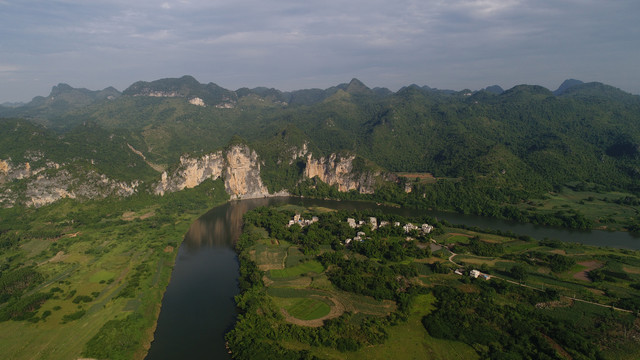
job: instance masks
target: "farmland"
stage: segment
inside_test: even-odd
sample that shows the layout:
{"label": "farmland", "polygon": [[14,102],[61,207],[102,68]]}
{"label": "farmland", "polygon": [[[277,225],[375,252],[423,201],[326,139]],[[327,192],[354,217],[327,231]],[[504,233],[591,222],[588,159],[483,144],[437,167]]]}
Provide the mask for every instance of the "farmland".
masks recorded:
{"label": "farmland", "polygon": [[[311,209],[260,208],[246,216],[245,232],[239,244],[242,292],[239,304],[244,316],[235,329],[244,329],[256,313],[263,314],[264,325],[279,329],[276,335],[261,338],[276,346],[271,350],[275,354],[296,358],[291,351],[325,359],[421,358],[426,354],[435,359],[463,359],[492,358],[498,354],[525,354],[530,352],[550,358],[590,358],[595,356],[614,359],[640,355],[640,347],[635,339],[640,338],[640,327],[636,315],[639,310],[640,258],[636,251],[591,247],[550,240],[536,241],[527,237],[444,226],[434,221],[434,230],[427,234],[414,230],[405,234],[400,227],[375,228],[368,223],[352,230],[346,225],[348,217],[369,219],[369,214],[343,211],[317,213]],[[289,217],[300,211],[305,218],[318,215],[320,222],[301,229],[296,225],[285,227]],[[255,345],[238,348],[238,333],[234,330],[227,337],[236,358],[245,358]],[[364,240],[346,245],[344,240],[358,231],[362,232]],[[462,322],[487,336],[479,337],[463,331]],[[471,270],[478,270],[490,280],[470,277]],[[505,344],[498,348],[495,341],[501,341]],[[259,287],[267,290],[258,296]],[[528,342],[539,342],[534,348]]]}

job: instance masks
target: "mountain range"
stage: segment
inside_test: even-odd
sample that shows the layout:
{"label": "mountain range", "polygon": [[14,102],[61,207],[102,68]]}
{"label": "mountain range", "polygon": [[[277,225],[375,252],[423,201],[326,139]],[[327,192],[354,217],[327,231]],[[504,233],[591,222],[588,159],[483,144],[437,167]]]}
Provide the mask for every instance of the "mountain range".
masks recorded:
{"label": "mountain range", "polygon": [[[576,183],[639,194],[640,182],[640,97],[601,83],[566,80],[555,92],[537,85],[521,85],[505,90],[496,85],[477,91],[450,91],[409,84],[395,92],[385,88],[370,88],[357,79],[325,89],[310,89],[287,92],[265,87],[228,90],[213,83],[203,84],[190,76],[145,82],[140,80],[121,92],[111,87],[97,91],[74,88],[65,84],[54,86],[48,97],[37,97],[22,106],[0,106],[0,184],[3,204],[43,204],[64,197],[124,196],[141,191],[152,192],[164,181],[173,184],[196,184],[185,178],[198,169],[200,176],[229,173],[231,154],[240,150],[247,167],[246,176],[260,176],[260,184],[237,197],[294,190],[313,177],[347,191],[383,194],[384,182],[405,182],[397,173],[428,173],[437,178],[482,190],[479,196],[501,205],[541,196],[559,186]],[[203,168],[203,159],[213,156],[221,160],[207,164],[221,169]],[[399,184],[408,192],[420,184]],[[43,191],[47,195],[34,202]],[[171,185],[169,191],[181,188]]]}

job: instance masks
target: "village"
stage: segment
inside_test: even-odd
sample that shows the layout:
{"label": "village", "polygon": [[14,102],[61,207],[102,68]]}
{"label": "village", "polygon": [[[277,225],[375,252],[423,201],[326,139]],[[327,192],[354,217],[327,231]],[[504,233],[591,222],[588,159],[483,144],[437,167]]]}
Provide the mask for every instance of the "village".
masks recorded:
{"label": "village", "polygon": [[[369,217],[369,221],[367,222],[363,220],[356,221],[355,219],[351,218],[347,218],[347,222],[350,227],[354,229],[369,225],[373,232],[379,228],[391,225],[389,221],[380,221],[379,223],[377,217]],[[405,233],[408,234],[415,230],[419,232],[423,235],[427,235],[433,230],[433,226],[428,224],[423,224],[419,227],[411,223],[407,223],[402,227]],[[359,231],[353,239],[349,238],[345,239],[344,242],[345,246],[347,246],[353,241],[362,241],[366,240],[366,235],[364,231]],[[397,227],[401,226],[401,222],[394,222],[392,225]],[[412,240],[409,237],[408,240]]]}
{"label": "village", "polygon": [[[353,230],[367,225],[373,231],[386,226],[393,226],[398,227],[402,226],[405,234],[411,234],[414,230],[420,235],[428,235],[433,231],[434,227],[430,224],[424,223],[419,226],[409,223],[403,225],[397,221],[392,224],[388,221],[380,221],[375,217],[369,217],[368,221],[362,220],[357,220],[353,218],[347,218],[347,223]],[[305,219],[299,214],[295,214],[293,218],[288,222],[287,227],[291,227],[292,225],[296,224],[302,227],[308,226],[319,221],[318,217],[313,215],[311,219]],[[347,247],[353,241],[363,242],[368,239],[364,231],[358,231],[355,237],[344,239],[343,244]],[[480,278],[480,279],[489,280],[491,276],[474,269],[469,272],[469,276],[475,279]],[[465,268],[457,268],[454,273],[461,276],[465,275]],[[414,240],[409,236],[405,239],[408,241]],[[458,265],[449,258],[453,264]]]}

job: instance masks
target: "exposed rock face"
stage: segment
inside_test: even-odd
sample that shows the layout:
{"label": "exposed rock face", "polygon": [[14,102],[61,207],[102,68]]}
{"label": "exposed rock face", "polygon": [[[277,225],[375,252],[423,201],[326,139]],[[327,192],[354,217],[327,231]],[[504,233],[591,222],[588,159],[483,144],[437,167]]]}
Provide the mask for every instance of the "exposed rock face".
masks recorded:
{"label": "exposed rock face", "polygon": [[109,196],[115,196],[124,197],[133,195],[137,189],[139,184],[137,181],[130,184],[115,181],[93,171],[88,173],[84,178],[80,179],[71,175],[67,170],[62,170],[51,176],[39,175],[28,182],[27,186],[26,195],[27,199],[25,203],[28,206],[32,206],[39,207],[53,202],[63,198],[81,198],[85,199],[98,198],[103,198]]}
{"label": "exposed rock face", "polygon": [[307,154],[304,176],[308,178],[313,178],[316,176],[324,182],[330,185],[337,185],[339,191],[345,192],[347,191],[356,190],[360,193],[367,194],[374,192],[376,177],[381,175],[380,173],[367,171],[359,173],[353,173],[353,161],[356,155],[340,155],[332,154],[324,158],[314,159],[311,154]]}
{"label": "exposed rock face", "polygon": [[193,188],[209,178],[216,179],[221,176],[225,164],[223,155],[221,151],[216,153],[205,155],[199,158],[191,158],[187,156],[182,156],[178,167],[170,176],[166,171],[162,173],[161,182],[155,187],[155,193],[162,195],[167,192],[174,192],[182,190],[185,188]]}
{"label": "exposed rock face", "polygon": [[[32,163],[26,162],[18,164],[12,163],[10,159],[0,161],[0,206],[12,206],[18,204],[39,207],[64,198],[90,199],[111,196],[125,197],[133,195],[138,190],[139,182],[126,183],[116,181],[94,171],[84,172],[69,164],[60,164],[48,161],[41,156],[28,158]],[[178,165],[173,171],[164,171],[159,182],[154,185],[153,190],[158,195],[194,187],[209,179],[223,178],[226,192],[234,199],[258,198],[275,195],[289,195],[285,190],[276,194],[270,194],[261,179],[261,163],[257,153],[246,145],[234,145],[227,149],[197,157],[182,156]],[[390,180],[388,175],[371,169],[354,168],[355,154],[332,154],[326,157],[314,158],[306,143],[301,146],[289,149],[282,154],[282,161],[287,161],[291,164],[295,161],[303,161],[305,169],[303,174],[304,178],[317,178],[330,185],[335,185],[342,192],[355,190],[361,193],[373,193],[376,183],[379,179]],[[132,150],[144,158],[144,156],[129,145]]]}
{"label": "exposed rock face", "polygon": [[175,91],[156,91],[146,88],[142,90],[140,94],[133,95],[136,96],[141,96],[160,97],[179,97],[180,95]]}
{"label": "exposed rock face", "polygon": [[189,100],[189,103],[193,105],[205,107],[205,103],[204,102],[201,98],[196,97]]}
{"label": "exposed rock face", "polygon": [[167,192],[173,192],[188,188],[195,187],[207,179],[216,179],[223,176],[226,191],[234,199],[263,197],[269,194],[260,177],[260,165],[257,154],[245,145],[235,145],[225,152],[220,151],[197,158],[193,158],[186,156],[181,157],[179,168],[170,174],[164,171],[160,182],[155,189],[156,193],[162,195]]}
{"label": "exposed rock face", "polygon": [[256,152],[245,146],[234,146],[226,153],[227,165],[225,173],[225,189],[230,195],[232,199],[261,197],[268,195],[268,191],[262,182],[260,175],[260,165]]}
{"label": "exposed rock face", "polygon": [[[44,166],[33,169],[28,162],[23,164],[13,164],[7,160],[0,160],[0,185],[9,185],[0,191],[0,206],[12,206],[16,204],[39,207],[53,202],[63,198],[82,198],[86,199],[113,196],[129,196],[135,193],[139,185],[137,181],[130,183],[119,182],[92,171],[81,176],[71,174],[64,165],[48,161]],[[23,191],[13,191],[7,181],[21,181],[27,188]]]}
{"label": "exposed rock face", "polygon": [[31,165],[27,162],[23,164],[12,164],[10,159],[8,160],[0,160],[0,184],[13,180],[17,180],[25,178],[32,174]]}

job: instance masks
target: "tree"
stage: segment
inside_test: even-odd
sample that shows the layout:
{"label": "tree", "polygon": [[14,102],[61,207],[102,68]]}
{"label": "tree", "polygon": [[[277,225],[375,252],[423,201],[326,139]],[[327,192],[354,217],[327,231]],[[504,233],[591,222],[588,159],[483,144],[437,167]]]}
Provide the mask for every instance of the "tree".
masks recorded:
{"label": "tree", "polygon": [[510,269],[509,274],[514,278],[520,281],[520,282],[524,281],[527,277],[528,275],[526,270],[524,266],[520,264],[516,264]]}

